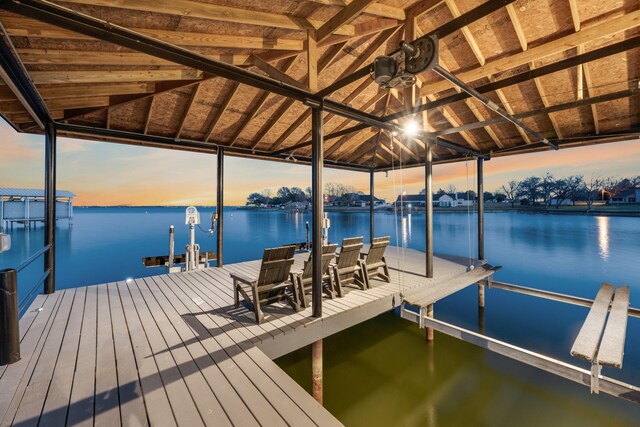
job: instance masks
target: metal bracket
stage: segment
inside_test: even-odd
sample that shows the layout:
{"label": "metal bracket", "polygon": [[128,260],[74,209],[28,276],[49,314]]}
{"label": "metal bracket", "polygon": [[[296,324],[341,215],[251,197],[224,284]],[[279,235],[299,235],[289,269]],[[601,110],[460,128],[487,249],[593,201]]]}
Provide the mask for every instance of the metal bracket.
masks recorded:
{"label": "metal bracket", "polygon": [[599,394],[600,390],[600,378],[602,366],[595,362],[591,365],[591,377],[590,388],[591,394]]}

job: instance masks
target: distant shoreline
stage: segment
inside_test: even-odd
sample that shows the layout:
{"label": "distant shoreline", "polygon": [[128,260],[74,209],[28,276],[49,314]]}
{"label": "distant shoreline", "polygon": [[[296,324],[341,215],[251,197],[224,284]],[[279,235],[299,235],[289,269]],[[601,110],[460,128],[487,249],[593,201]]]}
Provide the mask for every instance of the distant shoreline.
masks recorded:
{"label": "distant shoreline", "polygon": [[[485,213],[493,213],[514,212],[538,214],[566,215],[601,216],[624,217],[640,217],[640,205],[630,206],[608,206],[603,209],[599,207],[588,212],[583,206],[564,206],[557,209],[553,207],[547,208],[540,206],[519,206],[515,207],[507,206],[496,206],[488,203],[485,207]],[[138,206],[118,205],[116,206],[75,206],[74,209],[98,209],[121,208],[144,209],[185,209],[187,206]],[[359,207],[325,206],[325,212],[355,213],[360,213],[369,212],[369,207]],[[283,212],[286,209],[276,208],[237,206],[225,206],[225,208],[230,208],[242,210],[267,211]],[[434,207],[434,213],[468,213],[467,207],[454,207],[446,208]],[[426,210],[421,207],[411,207],[411,213],[422,213]],[[200,209],[215,209],[215,206],[195,206]],[[376,209],[375,212],[392,212],[392,209]],[[470,212],[475,212],[475,207],[470,207]],[[408,212],[406,208],[403,211]]]}

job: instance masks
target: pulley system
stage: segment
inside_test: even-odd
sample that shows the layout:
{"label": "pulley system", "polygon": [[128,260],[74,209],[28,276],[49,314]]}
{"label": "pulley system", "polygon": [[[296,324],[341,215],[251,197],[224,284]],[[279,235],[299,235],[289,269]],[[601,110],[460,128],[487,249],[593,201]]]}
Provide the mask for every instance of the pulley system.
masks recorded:
{"label": "pulley system", "polygon": [[402,41],[398,50],[388,55],[378,57],[374,60],[373,69],[373,78],[380,87],[384,89],[413,86],[416,82],[416,74],[429,70],[438,65],[438,40],[436,36],[424,36],[410,43]]}

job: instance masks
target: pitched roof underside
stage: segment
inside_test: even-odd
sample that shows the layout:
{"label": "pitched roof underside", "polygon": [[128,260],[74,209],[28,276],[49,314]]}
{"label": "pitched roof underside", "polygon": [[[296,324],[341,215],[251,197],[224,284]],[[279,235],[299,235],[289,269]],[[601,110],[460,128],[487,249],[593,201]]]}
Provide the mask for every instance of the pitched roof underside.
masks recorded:
{"label": "pitched roof underside", "polygon": [[[112,44],[5,11],[0,19],[53,119],[60,122],[176,139],[175,149],[182,139],[265,152],[281,150],[309,140],[311,127],[310,109],[302,103]],[[372,62],[375,57],[396,50],[401,39],[410,41],[485,3],[481,0],[382,0],[378,2],[333,0],[284,1],[230,0],[157,2],[150,0],[109,1],[105,0],[73,0],[55,3],[194,51],[310,90],[307,70],[317,68],[318,91]],[[476,88],[640,36],[640,12],[638,2],[618,0],[580,1],[564,0],[530,1],[516,1],[440,40],[440,65]],[[509,113],[523,116],[523,122],[547,138],[570,146],[629,139],[640,125],[640,48],[636,42],[630,49],[484,93]],[[400,163],[408,165],[424,163],[424,142],[395,139],[377,128],[369,128],[325,141],[325,160],[382,169]],[[445,135],[447,139],[465,147],[495,156],[537,149],[536,141],[511,123],[503,121]],[[331,94],[329,98],[380,117],[407,109],[403,90],[382,90],[367,76]],[[427,131],[439,132],[500,117],[471,97],[419,113]],[[7,85],[0,85],[0,114],[21,132],[34,133],[42,132]],[[426,103],[458,94],[459,90],[432,72],[421,73],[418,97]],[[325,136],[358,123],[328,113],[324,115]],[[464,156],[445,147],[434,147],[435,162],[456,161]],[[311,25],[327,35],[318,43],[317,54],[307,47],[307,30]],[[334,23],[347,13],[351,16],[335,29],[320,26],[327,22]],[[311,156],[311,146],[292,150],[293,156]],[[590,103],[595,97],[604,101]]]}

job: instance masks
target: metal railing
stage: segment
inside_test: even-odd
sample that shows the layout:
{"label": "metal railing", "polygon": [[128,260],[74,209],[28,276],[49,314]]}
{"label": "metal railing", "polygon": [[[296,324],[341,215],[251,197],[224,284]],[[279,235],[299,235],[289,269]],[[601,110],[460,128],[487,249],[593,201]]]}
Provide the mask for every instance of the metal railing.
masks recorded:
{"label": "metal railing", "polygon": [[28,307],[32,298],[42,284],[51,273],[51,268],[47,269],[40,278],[32,287],[20,305],[18,302],[18,273],[22,271],[40,257],[45,254],[51,249],[51,245],[46,245],[30,256],[15,268],[0,270],[0,366],[14,363],[20,360],[20,344],[19,321],[20,314]]}

